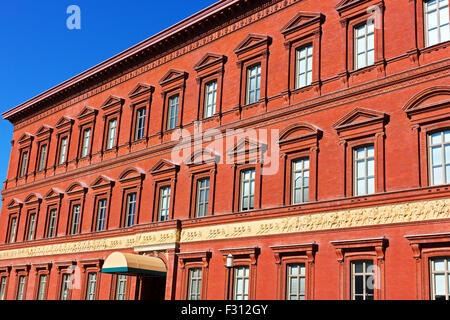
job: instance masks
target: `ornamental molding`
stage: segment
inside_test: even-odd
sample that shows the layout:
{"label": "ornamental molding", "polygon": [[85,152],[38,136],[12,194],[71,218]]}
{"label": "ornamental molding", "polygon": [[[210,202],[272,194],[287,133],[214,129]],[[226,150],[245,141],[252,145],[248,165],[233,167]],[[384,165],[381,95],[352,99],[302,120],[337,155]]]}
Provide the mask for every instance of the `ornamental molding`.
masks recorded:
{"label": "ornamental molding", "polygon": [[426,201],[338,211],[305,215],[248,221],[224,224],[195,227],[182,230],[178,228],[140,233],[130,235],[62,243],[6,250],[0,251],[0,260],[5,260],[34,257],[70,254],[86,252],[103,251],[158,245],[217,240],[225,240],[250,237],[330,230],[358,227],[375,226],[388,224],[403,223],[448,219],[450,218],[450,199]]}

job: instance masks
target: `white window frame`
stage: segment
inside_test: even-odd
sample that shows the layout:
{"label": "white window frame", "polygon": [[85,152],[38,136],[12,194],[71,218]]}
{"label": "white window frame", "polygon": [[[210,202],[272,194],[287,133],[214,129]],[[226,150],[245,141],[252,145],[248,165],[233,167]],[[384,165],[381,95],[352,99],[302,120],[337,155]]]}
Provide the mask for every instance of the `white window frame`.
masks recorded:
{"label": "white window frame", "polygon": [[27,236],[27,240],[30,241],[34,239],[35,230],[36,220],[36,216],[37,216],[35,212],[31,213],[30,212],[28,219],[29,219],[28,224]]}
{"label": "white window frame", "polygon": [[89,272],[87,277],[86,294],[86,300],[95,300],[96,295],[97,283],[98,274],[95,272]]}
{"label": "white window frame", "polygon": [[[351,262],[351,300],[356,300],[356,296],[360,296],[364,299],[361,300],[374,300],[374,294],[375,288],[373,288],[371,294],[367,292],[367,286],[371,279],[373,284],[374,282],[375,272],[375,268],[374,264],[372,260],[356,260]],[[355,293],[356,282],[355,278],[358,276],[363,277],[363,293]],[[361,263],[363,264],[363,272],[356,272],[356,264]],[[372,268],[372,272],[366,270],[371,267],[366,264],[370,264]]]}
{"label": "white window frame", "polygon": [[11,220],[10,224],[9,237],[9,242],[7,243],[14,243],[15,241],[17,228],[17,224],[18,218],[16,217],[12,217]]}
{"label": "white window frame", "polygon": [[[246,105],[258,102],[260,98],[261,88],[261,63],[260,63],[247,67],[246,82]],[[254,84],[254,89],[252,89],[252,84]],[[253,97],[252,99],[252,95],[253,93]]]}
{"label": "white window frame", "polygon": [[135,134],[134,139],[136,141],[143,139],[145,135],[145,129],[146,111],[146,107],[141,107],[143,108],[139,108],[136,112]]}
{"label": "white window frame", "polygon": [[[256,173],[256,169],[245,169],[240,172],[240,188],[239,207],[240,211],[246,211],[253,210],[254,208],[256,180],[255,181]],[[248,199],[248,206],[244,209],[244,199]],[[248,195],[245,191],[245,185],[248,184],[249,186],[248,191]],[[250,172],[250,176],[247,179],[246,174]],[[253,193],[251,192],[253,188]]]}
{"label": "white window frame", "polygon": [[[440,43],[445,42],[450,40],[449,10],[449,1],[447,0],[442,1],[438,0],[429,0],[423,2],[424,8],[423,7],[424,17],[424,34],[425,39],[426,47],[432,46]],[[430,28],[429,15],[435,12],[436,18],[436,25],[434,28]],[[435,29],[437,33],[437,42],[433,43],[430,43],[430,30]],[[436,2],[436,7],[430,11],[428,7],[429,2]],[[442,33],[445,28],[448,36],[448,38],[443,40],[442,37]],[[447,21],[441,22],[443,16],[446,16]],[[445,12],[441,17],[441,11]]]}
{"label": "white window frame", "polygon": [[[374,64],[375,60],[375,26],[373,20],[369,20],[365,22],[354,27],[354,60],[355,70],[367,67]],[[362,54],[364,54],[364,63],[360,65],[358,58],[359,54],[359,50],[358,40],[364,38],[364,51],[360,52]],[[364,27],[364,34],[359,36],[358,35],[358,30],[362,27]],[[372,49],[368,49],[370,44],[369,40],[369,36],[372,36],[373,41],[371,42],[372,46]],[[373,52],[373,61],[369,61],[369,52]],[[372,26],[372,31],[369,31],[369,26]]]}
{"label": "white window frame", "polygon": [[38,291],[37,300],[45,300],[45,294],[47,282],[47,276],[46,274],[42,274],[40,275],[39,276]]}
{"label": "white window frame", "polygon": [[7,276],[2,276],[0,279],[0,301],[1,301],[5,300],[6,292]]}
{"label": "white window frame", "polygon": [[[313,46],[311,43],[300,47],[296,49],[296,55],[295,84],[295,88],[298,89],[306,86],[311,85],[312,81],[313,73]],[[301,66],[304,62],[304,66],[305,64],[304,72],[301,72]],[[304,83],[302,85],[301,83],[303,79]]]}
{"label": "white window frame", "polygon": [[[431,295],[431,299],[436,301],[436,275],[444,276],[445,295],[443,296],[445,300],[450,300],[450,257],[438,257],[430,259],[430,273],[431,289],[430,287]],[[435,270],[435,264],[437,260],[443,260],[444,266],[444,270],[438,270],[440,271]],[[438,295],[441,296],[443,295]]]}
{"label": "white window frame", "polygon": [[105,230],[106,224],[106,219],[107,203],[107,199],[105,198],[101,198],[100,200],[99,198],[97,205],[97,209],[96,224],[95,231],[101,231]]}
{"label": "white window frame", "polygon": [[[360,196],[367,195],[375,193],[376,182],[375,171],[376,171],[375,166],[376,165],[375,160],[375,150],[374,145],[369,145],[365,146],[359,147],[354,148],[353,153],[353,175],[354,179],[353,183],[354,187],[354,196]],[[364,176],[358,176],[358,163],[364,163]],[[359,180],[364,180],[364,190],[359,190],[358,183]],[[369,174],[369,162],[373,161],[373,174]],[[373,192],[369,193],[368,191],[369,187],[369,178],[373,184],[372,188]],[[364,151],[364,157],[358,159],[358,151]],[[373,150],[373,155],[369,155],[369,149]]]}
{"label": "white window frame", "polygon": [[[292,169],[291,188],[291,204],[295,204],[306,203],[309,201],[309,190],[310,168],[310,163],[309,158],[301,158],[292,161],[291,165]],[[299,188],[296,183],[297,179],[302,180]],[[297,199],[296,194],[298,189],[300,192],[300,199]],[[297,169],[296,163],[301,163],[301,168]],[[309,183],[305,184],[305,179],[306,177]],[[307,193],[305,196],[305,189]]]}
{"label": "white window frame", "polygon": [[[286,300],[305,300],[306,296],[306,265],[303,263],[291,263],[286,265]],[[290,280],[297,280],[297,289],[294,294],[291,287],[292,281]],[[299,271],[297,273],[293,273],[294,267]]]}
{"label": "white window frame", "polygon": [[48,144],[46,143],[40,146],[39,160],[38,167],[38,172],[42,171],[45,167],[45,165],[47,153]]}
{"label": "white window frame", "polygon": [[65,163],[66,161],[67,154],[68,136],[65,136],[61,138],[59,156],[59,160],[58,164],[61,165]]}
{"label": "white window frame", "polygon": [[[428,149],[429,155],[428,159],[429,173],[430,184],[434,186],[439,185],[450,184],[450,129],[446,129],[428,134]],[[434,160],[433,149],[441,149],[441,160],[440,158],[441,163],[436,165],[432,163]],[[440,168],[438,167],[442,168],[442,182],[440,183],[435,182],[435,178],[434,169]],[[432,140],[434,136],[438,136],[436,135],[440,134],[440,142],[433,144]],[[447,159],[446,150],[448,148],[449,156]],[[447,173],[447,167],[449,168]]]}
{"label": "white window frame", "polygon": [[189,272],[188,285],[189,283],[188,295],[187,299],[190,300],[201,300],[202,278],[202,268],[191,268],[190,267]]}
{"label": "white window frame", "polygon": [[70,229],[70,235],[74,235],[79,233],[80,222],[81,214],[81,204],[77,204],[79,203],[72,205],[72,211]]}
{"label": "white window frame", "polygon": [[167,121],[167,130],[171,130],[175,128],[178,124],[178,115],[179,109],[180,97],[179,93],[169,97],[168,100]]}
{"label": "white window frame", "polygon": [[91,138],[91,132],[92,132],[91,128],[85,128],[87,129],[83,130],[83,135],[81,151],[81,158],[87,157],[89,154],[89,150]]}
{"label": "white window frame", "polygon": [[170,211],[171,191],[171,186],[161,186],[159,190],[159,200],[158,217],[158,221],[167,221],[169,218]]}
{"label": "white window frame", "polygon": [[56,227],[57,213],[57,209],[55,208],[51,208],[49,212],[49,216],[47,234],[47,238],[51,238],[55,237],[56,233]]}
{"label": "white window frame", "polygon": [[20,275],[18,279],[17,297],[17,300],[24,300],[25,296],[24,297],[25,291],[26,276],[24,275]]}
{"label": "white window frame", "polygon": [[202,178],[197,180],[197,192],[196,197],[197,195],[196,204],[196,217],[203,217],[207,216],[208,212],[209,201],[210,183],[210,178]]}
{"label": "white window frame", "polygon": [[[249,296],[250,274],[250,269],[248,265],[242,265],[244,266],[239,266],[232,268],[234,269],[233,280],[233,300],[248,300]],[[243,270],[243,274],[239,272]],[[242,288],[242,290],[238,289]]]}
{"label": "white window frame", "polygon": [[67,273],[63,273],[61,277],[61,285],[60,300],[69,300],[70,288],[71,283],[72,279],[71,278],[71,274]]}
{"label": "white window frame", "polygon": [[217,99],[217,88],[218,82],[217,80],[213,80],[206,83],[205,86],[204,110],[204,118],[208,118],[214,115],[216,111]]}
{"label": "white window frame", "polygon": [[126,300],[127,279],[127,276],[125,275],[117,275],[116,285],[115,300]]}
{"label": "white window frame", "polygon": [[27,172],[28,162],[28,157],[29,151],[27,150],[22,153],[21,164],[19,176],[21,178],[25,176]]}
{"label": "white window frame", "polygon": [[117,127],[117,118],[113,118],[108,121],[108,127],[107,144],[106,149],[109,150],[115,147],[116,143]]}
{"label": "white window frame", "polygon": [[135,225],[136,221],[135,222],[136,217],[137,199],[137,194],[136,192],[132,192],[127,194],[126,201],[125,223],[125,227],[131,227]]}

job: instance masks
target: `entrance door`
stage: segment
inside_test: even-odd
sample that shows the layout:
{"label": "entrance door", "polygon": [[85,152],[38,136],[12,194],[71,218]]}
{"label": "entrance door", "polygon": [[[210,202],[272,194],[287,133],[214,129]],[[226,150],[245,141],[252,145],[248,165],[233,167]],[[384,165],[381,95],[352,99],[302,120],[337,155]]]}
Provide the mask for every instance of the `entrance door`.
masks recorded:
{"label": "entrance door", "polygon": [[145,276],[141,278],[141,291],[140,300],[154,300],[159,301],[165,299],[166,277],[164,276]]}

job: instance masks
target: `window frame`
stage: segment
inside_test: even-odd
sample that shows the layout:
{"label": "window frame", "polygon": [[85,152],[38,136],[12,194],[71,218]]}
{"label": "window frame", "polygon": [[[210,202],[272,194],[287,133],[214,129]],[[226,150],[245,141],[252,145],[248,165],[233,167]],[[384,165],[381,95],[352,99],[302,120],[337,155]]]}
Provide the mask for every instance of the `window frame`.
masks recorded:
{"label": "window frame", "polygon": [[[20,160],[18,176],[20,178],[26,178],[27,174],[28,176],[29,158],[29,149],[22,149],[20,153]],[[24,160],[25,158],[25,162],[24,164]]]}
{"label": "window frame", "polygon": [[[38,219],[37,213],[36,209],[29,209],[27,213],[26,230],[25,228],[26,231],[24,235],[24,241],[32,241],[36,239],[36,235]],[[34,220],[31,220],[33,216]]]}
{"label": "window frame", "polygon": [[[10,277],[9,270],[11,269],[8,267],[1,267],[0,270],[0,301],[4,301],[8,299],[8,288]],[[3,285],[3,279],[5,279],[4,286]]]}
{"label": "window frame", "polygon": [[[16,243],[17,241],[17,235],[19,220],[19,213],[13,213],[9,215],[8,230],[7,234],[6,243]],[[15,219],[15,224],[14,233],[12,233],[12,223]],[[12,234],[14,235],[12,240],[11,238]]]}
{"label": "window frame", "polygon": [[[428,19],[427,17],[428,11],[426,10],[428,1],[429,2],[433,0],[426,0],[422,1],[423,15],[423,27],[424,47],[426,48],[441,44],[450,41],[450,36],[448,40],[442,41],[440,32],[439,32],[441,27],[439,23],[440,19],[440,14],[437,14],[438,24],[437,23],[438,38],[438,42],[434,44],[430,44],[429,41]],[[436,4],[437,6],[436,10],[438,13],[440,8],[441,9],[439,5],[440,1],[436,0]],[[449,16],[450,14],[450,4],[447,0],[447,9]],[[449,28],[449,34],[450,32],[450,25]]]}
{"label": "window frame", "polygon": [[[47,141],[43,141],[38,143],[38,157],[36,163],[36,172],[42,172],[46,170],[47,169],[47,165],[48,155],[49,145]],[[43,158],[42,154],[43,156],[43,147],[45,147],[45,154]]]}
{"label": "window frame", "polygon": [[[81,229],[82,211],[82,205],[81,200],[72,200],[74,201],[70,201],[69,210],[70,210],[68,216],[69,216],[68,223],[67,235],[73,236],[77,235],[81,233]],[[75,206],[79,208],[78,214],[77,225],[75,232],[73,232],[74,226],[74,212]]]}
{"label": "window frame", "polygon": [[[428,180],[430,186],[437,186],[446,185],[450,184],[450,177],[447,176],[446,166],[450,166],[450,159],[448,159],[448,162],[445,162],[445,148],[447,145],[450,149],[450,140],[447,142],[445,142],[445,132],[450,132],[450,128],[444,128],[446,127],[437,130],[427,131],[427,146],[428,168]],[[432,148],[437,146],[442,147],[442,165],[441,163],[443,178],[443,183],[439,184],[435,184],[434,182],[433,167],[435,167],[432,162],[433,161]],[[438,145],[432,145],[431,141],[432,137],[431,136],[436,133],[441,133],[442,142]],[[449,181],[447,184],[447,179]]]}
{"label": "window frame", "polygon": [[[366,21],[353,26],[353,42],[354,40],[353,47],[354,48],[353,55],[353,70],[358,70],[370,67],[375,64],[375,25],[372,19],[371,23],[373,26],[373,32],[368,31],[369,27],[369,20]],[[359,66],[358,57],[359,53],[358,52],[359,47],[358,44],[358,40],[362,37],[357,35],[358,28],[364,26],[364,36],[365,42],[364,46],[365,48],[364,53],[365,61],[363,66]],[[372,51],[374,52],[373,62],[369,63],[369,53],[370,49],[368,49],[369,45],[368,39],[371,34],[374,37],[373,42],[373,47]]]}
{"label": "window frame", "polygon": [[[258,62],[248,66],[246,66],[245,94],[245,106],[257,103],[260,101],[261,97],[261,87],[262,71],[262,67],[261,62]],[[251,92],[252,92],[250,84],[251,84],[253,78],[254,78],[255,82],[255,86],[254,93],[255,97],[253,102],[250,98],[251,96]],[[256,74],[252,77],[252,70],[256,68]],[[259,86],[258,88],[258,84],[259,82]]]}
{"label": "window frame", "polygon": [[211,251],[199,251],[197,252],[184,252],[176,254],[178,258],[179,264],[181,271],[181,289],[179,295],[179,299],[184,300],[188,300],[189,294],[190,285],[189,280],[189,271],[193,268],[199,268],[202,272],[200,294],[200,300],[206,300],[207,298],[208,277],[209,271],[209,262],[212,254]]}
{"label": "window frame", "polygon": [[[376,168],[377,166],[375,152],[375,146],[372,144],[364,144],[352,147],[353,150],[352,154],[353,164],[353,196],[362,196],[371,195],[376,193],[377,178],[376,177]],[[364,163],[365,176],[363,177],[365,182],[364,186],[365,192],[361,194],[358,194],[358,181],[360,178],[358,175],[358,161],[362,161],[363,159]],[[368,163],[372,159],[374,162],[374,171],[373,175],[369,175],[368,170]],[[368,179],[373,178],[373,193],[368,193],[369,185]],[[365,152],[364,158],[357,158],[358,150],[362,150],[360,149],[364,149],[364,154]],[[368,156],[368,148],[373,148],[373,156]]]}

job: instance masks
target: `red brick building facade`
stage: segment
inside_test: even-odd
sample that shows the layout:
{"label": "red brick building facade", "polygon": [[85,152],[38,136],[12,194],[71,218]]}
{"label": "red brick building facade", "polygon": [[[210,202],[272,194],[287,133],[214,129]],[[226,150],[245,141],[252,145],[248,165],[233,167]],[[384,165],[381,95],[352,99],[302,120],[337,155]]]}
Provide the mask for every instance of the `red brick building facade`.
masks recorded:
{"label": "red brick building facade", "polygon": [[[0,218],[0,299],[423,299],[449,299],[450,249],[450,64],[448,0],[347,0],[337,1],[287,0],[223,0],[112,58],[3,114],[14,126],[10,163],[2,194],[3,202]],[[195,151],[175,159],[173,149],[193,143]],[[204,132],[203,140],[175,139],[177,133]]]}

